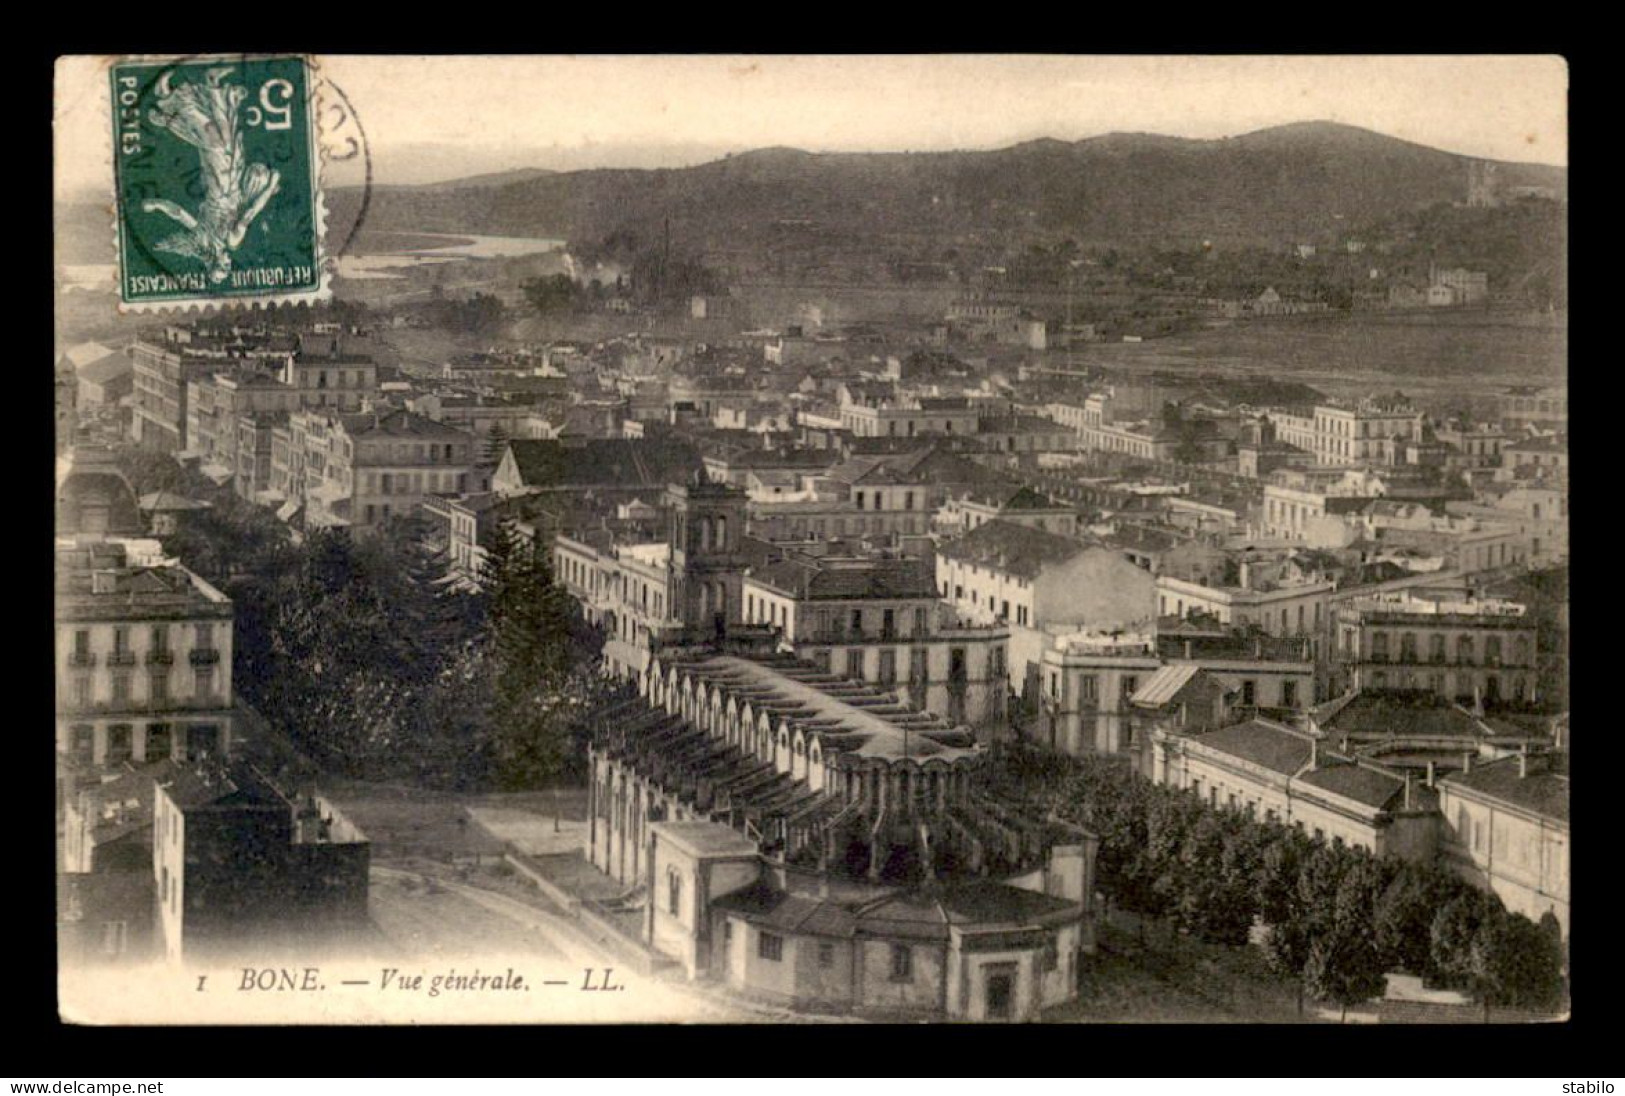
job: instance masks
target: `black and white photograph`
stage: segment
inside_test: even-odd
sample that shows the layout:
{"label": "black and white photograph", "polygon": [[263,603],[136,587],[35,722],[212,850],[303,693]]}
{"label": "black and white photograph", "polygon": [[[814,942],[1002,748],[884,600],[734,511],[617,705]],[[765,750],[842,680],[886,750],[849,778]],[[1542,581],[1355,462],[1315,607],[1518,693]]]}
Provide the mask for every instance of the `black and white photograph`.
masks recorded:
{"label": "black and white photograph", "polygon": [[1029,1024],[1533,1025],[1570,1020],[1568,63],[1558,55],[365,55],[283,52],[57,57],[53,89],[55,914],[59,1019],[69,1025]]}

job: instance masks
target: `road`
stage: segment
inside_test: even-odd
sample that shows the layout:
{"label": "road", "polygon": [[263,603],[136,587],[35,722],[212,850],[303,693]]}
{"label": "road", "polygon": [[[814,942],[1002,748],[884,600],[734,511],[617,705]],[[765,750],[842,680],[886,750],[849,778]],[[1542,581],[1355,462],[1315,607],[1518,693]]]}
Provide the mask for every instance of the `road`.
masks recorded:
{"label": "road", "polygon": [[[371,875],[370,910],[374,923],[394,954],[378,958],[430,974],[518,971],[533,988],[523,994],[480,995],[482,1018],[496,1022],[670,1022],[725,1023],[762,1022],[788,1018],[783,1010],[754,1008],[726,999],[721,994],[625,969],[616,957],[579,930],[570,918],[492,891],[415,872],[374,865]],[[583,989],[583,984],[604,985],[606,969],[613,991]]]}

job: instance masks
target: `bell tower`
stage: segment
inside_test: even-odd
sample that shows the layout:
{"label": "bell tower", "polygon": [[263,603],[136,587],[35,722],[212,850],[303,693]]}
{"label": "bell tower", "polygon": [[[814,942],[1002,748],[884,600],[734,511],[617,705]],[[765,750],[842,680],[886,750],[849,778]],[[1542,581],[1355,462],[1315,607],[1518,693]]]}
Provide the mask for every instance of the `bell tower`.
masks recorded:
{"label": "bell tower", "polygon": [[740,548],[746,517],[746,497],[743,491],[723,483],[712,483],[700,472],[691,483],[669,485],[666,499],[671,514],[669,534],[676,608],[684,622],[694,628],[719,631],[740,621],[741,582],[744,563]]}

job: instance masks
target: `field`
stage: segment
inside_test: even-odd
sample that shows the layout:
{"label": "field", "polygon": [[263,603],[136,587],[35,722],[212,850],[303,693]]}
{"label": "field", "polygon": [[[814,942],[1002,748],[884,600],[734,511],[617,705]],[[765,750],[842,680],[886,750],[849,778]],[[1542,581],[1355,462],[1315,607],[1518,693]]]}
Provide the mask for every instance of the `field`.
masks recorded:
{"label": "field", "polygon": [[1298,380],[1334,395],[1354,396],[1399,388],[1413,396],[1441,398],[1513,384],[1562,382],[1567,368],[1567,317],[1474,310],[1443,313],[1344,313],[1244,322],[1137,344],[1094,344],[1070,355],[1078,363],[1125,369],[1261,374]]}

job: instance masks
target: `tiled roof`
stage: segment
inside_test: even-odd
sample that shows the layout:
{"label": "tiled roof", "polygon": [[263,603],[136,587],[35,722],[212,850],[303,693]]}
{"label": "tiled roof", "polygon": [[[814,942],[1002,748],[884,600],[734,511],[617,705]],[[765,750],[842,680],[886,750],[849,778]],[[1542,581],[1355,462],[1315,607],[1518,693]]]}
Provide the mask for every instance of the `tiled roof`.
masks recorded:
{"label": "tiled roof", "polygon": [[1513,757],[1475,764],[1470,772],[1456,772],[1442,778],[1440,782],[1453,790],[1458,789],[1503,801],[1552,819],[1567,823],[1569,819],[1569,778],[1567,753],[1533,757],[1528,762],[1528,776],[1519,777],[1519,758]]}
{"label": "tiled roof", "polygon": [[1090,545],[1078,540],[1000,520],[994,520],[981,525],[962,538],[943,545],[938,549],[940,555],[1028,578],[1036,577],[1045,566],[1070,560],[1090,549]]}
{"label": "tiled roof", "polygon": [[1339,739],[1352,735],[1368,736],[1379,735],[1400,738],[1458,738],[1468,745],[1491,735],[1492,728],[1460,706],[1429,693],[1376,692],[1361,690],[1315,708],[1311,716],[1322,730]]}
{"label": "tiled roof", "polygon": [[1023,925],[1049,918],[1076,914],[1077,904],[1058,897],[1027,890],[992,880],[979,880],[949,889],[939,901],[952,924],[1012,924]]}
{"label": "tiled roof", "polygon": [[1131,702],[1137,706],[1158,707],[1170,701],[1200,671],[1200,667],[1193,663],[1167,665],[1160,668],[1133,694]]}
{"label": "tiled roof", "polygon": [[1023,486],[1003,502],[1003,509],[1014,511],[1071,509],[1063,504],[1028,487]]}
{"label": "tiled roof", "polygon": [[520,439],[508,443],[524,484],[531,487],[608,486],[641,487],[687,482],[704,466],[699,453],[691,443],[676,438],[650,439],[610,439],[604,437],[567,445],[558,441]]}
{"label": "tiled roof", "polygon": [[1298,773],[1310,760],[1312,749],[1310,737],[1281,725],[1258,719],[1213,731],[1195,738],[1193,742],[1205,748],[1250,762],[1289,776]]}
{"label": "tiled roof", "polygon": [[133,361],[124,354],[110,351],[107,355],[87,364],[79,366],[76,371],[76,376],[79,380],[99,384],[104,383],[133,371]]}
{"label": "tiled roof", "polygon": [[346,432],[353,438],[369,438],[378,436],[458,439],[466,439],[470,436],[467,432],[408,411],[401,410],[383,414],[346,414],[339,416]]}
{"label": "tiled roof", "polygon": [[1327,791],[1378,809],[1386,809],[1403,793],[1404,781],[1400,778],[1359,765],[1334,763],[1305,773],[1298,778],[1301,783]]}
{"label": "tiled roof", "polygon": [[814,899],[781,891],[765,882],[758,882],[748,887],[722,896],[712,901],[713,908],[743,915],[753,923],[788,933],[846,937],[854,936],[857,920],[851,910],[831,901]]}
{"label": "tiled roof", "polygon": [[759,568],[751,576],[762,583],[804,599],[855,599],[935,598],[937,593],[933,572],[919,559],[866,561],[862,566],[827,566],[800,560],[786,560]]}

